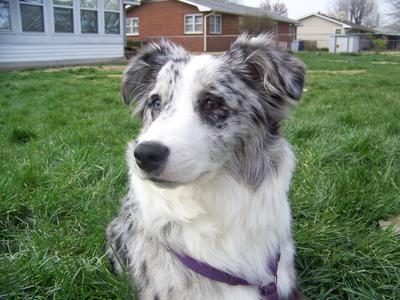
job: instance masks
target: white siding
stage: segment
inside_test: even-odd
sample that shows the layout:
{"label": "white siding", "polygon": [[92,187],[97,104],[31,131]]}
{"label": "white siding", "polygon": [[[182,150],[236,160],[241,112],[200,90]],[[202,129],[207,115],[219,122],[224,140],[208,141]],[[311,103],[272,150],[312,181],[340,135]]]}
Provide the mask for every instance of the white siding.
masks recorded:
{"label": "white siding", "polygon": [[122,44],[75,44],[77,45],[70,44],[48,45],[49,44],[35,45],[11,44],[0,44],[0,63],[15,62],[33,62],[57,60],[58,61],[63,60],[92,59],[121,58],[124,56]]}
{"label": "white siding", "polygon": [[82,34],[80,26],[80,13],[79,0],[73,0],[74,33],[58,33],[54,32],[53,11],[52,0],[43,0],[44,24],[45,32],[23,32],[21,25],[21,14],[18,0],[9,0],[10,5],[11,25],[11,30],[4,31],[0,31],[0,68],[47,65],[72,62],[70,63],[101,61],[116,59],[124,57],[124,12],[123,1],[119,0],[120,6],[120,34],[106,34],[104,27],[104,0],[98,0],[98,33]]}
{"label": "white siding", "polygon": [[[330,36],[334,35],[335,29],[337,28],[341,28],[343,27],[339,24],[334,23],[316,16],[311,16],[307,18],[300,21],[301,25],[297,27],[297,38],[301,40],[306,40],[317,41],[317,48],[329,48],[329,42]],[[343,31],[344,34],[344,28]]]}

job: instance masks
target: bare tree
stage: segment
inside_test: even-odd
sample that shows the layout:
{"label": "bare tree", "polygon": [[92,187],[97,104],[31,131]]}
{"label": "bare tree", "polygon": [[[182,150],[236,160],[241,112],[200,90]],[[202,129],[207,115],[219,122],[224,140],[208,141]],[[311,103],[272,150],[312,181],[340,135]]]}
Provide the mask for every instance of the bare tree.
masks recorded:
{"label": "bare tree", "polygon": [[400,0],[386,0],[386,3],[390,6],[391,10],[391,11],[389,14],[390,18],[393,23],[390,27],[391,27],[397,30],[400,30]]}
{"label": "bare tree", "polygon": [[283,16],[287,17],[288,15],[288,10],[285,3],[279,0],[278,0],[273,3],[269,0],[263,0],[260,4],[260,8],[272,12],[281,16]]}
{"label": "bare tree", "polygon": [[378,26],[379,22],[379,13],[377,4],[375,0],[331,0],[331,11],[334,16],[359,24],[367,26],[372,27]]}

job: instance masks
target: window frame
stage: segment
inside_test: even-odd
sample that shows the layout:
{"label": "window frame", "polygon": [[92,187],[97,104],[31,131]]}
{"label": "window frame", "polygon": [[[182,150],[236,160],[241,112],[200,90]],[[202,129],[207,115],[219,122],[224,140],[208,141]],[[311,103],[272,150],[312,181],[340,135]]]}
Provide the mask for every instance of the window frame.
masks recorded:
{"label": "window frame", "polygon": [[[220,14],[209,15],[209,33],[212,34],[222,34],[222,15]],[[220,20],[220,24],[219,22],[220,28],[219,26],[219,31],[214,31],[217,25],[216,18],[219,18]],[[214,19],[213,23],[212,23],[211,19]],[[211,24],[213,24],[214,25],[212,27]]]}
{"label": "window frame", "polygon": [[[199,13],[195,13],[191,14],[185,14],[184,16],[184,20],[183,24],[184,34],[203,34],[204,28],[203,14]],[[191,25],[192,25],[193,31],[187,31],[186,28],[186,18],[188,17],[192,17],[193,21]],[[196,16],[201,16],[201,29],[202,27],[201,31],[195,31],[195,26],[200,24],[196,24]]]}
{"label": "window frame", "polygon": [[137,27],[137,32],[138,33],[134,33],[130,30],[126,32],[127,36],[139,36],[140,34],[140,21],[139,17],[126,17],[126,20],[129,21],[136,19],[137,21],[137,26],[133,27],[130,23],[128,27],[125,23],[125,27],[126,26],[125,29],[130,28],[128,29],[132,29],[136,27]]}
{"label": "window frame", "polygon": [[12,20],[11,11],[11,7],[10,0],[1,0],[0,2],[3,2],[8,4],[9,18],[8,16],[9,22],[9,28],[7,29],[1,29],[0,27],[0,32],[9,32],[13,31]]}
{"label": "window frame", "polygon": [[[339,27],[335,27],[334,30],[334,35],[342,35],[343,33],[343,28]],[[340,30],[340,33],[335,32],[338,30]]]}
{"label": "window frame", "polygon": [[[113,10],[107,9],[105,7],[106,2],[103,0],[103,16],[104,34],[109,35],[107,34],[114,35],[121,35],[121,9],[120,4],[121,4],[119,0],[117,0],[117,4],[118,6],[117,10]],[[118,13],[119,23],[119,32],[117,33],[112,33],[106,32],[106,18],[105,16],[107,12],[110,13]]]}
{"label": "window frame", "polygon": [[288,34],[289,36],[293,36],[294,34],[294,25],[290,23],[289,25],[288,23]]}
{"label": "window frame", "polygon": [[[25,0],[18,0],[18,11],[20,18],[20,25],[21,25],[20,29],[22,33],[27,34],[25,33],[32,34],[37,34],[41,33],[45,34],[46,32],[46,24],[45,15],[46,17],[45,10],[45,0],[34,0],[37,1],[41,1],[41,3],[37,3],[33,2],[32,3],[28,2],[22,2]],[[23,18],[22,14],[21,5],[36,6],[41,7],[42,9],[42,13],[43,31],[25,31],[23,28]]]}
{"label": "window frame", "polygon": [[[75,15],[75,11],[74,0],[72,0],[72,4],[73,5],[69,6],[58,4],[54,4],[54,0],[49,0],[51,1],[52,9],[52,15],[53,29],[53,33],[56,34],[75,34],[76,32],[76,28]],[[55,17],[55,8],[61,8],[68,9],[72,10],[72,32],[60,32],[56,31],[55,24],[56,26]]]}
{"label": "window frame", "polygon": [[[99,4],[99,0],[95,0],[96,2],[96,8],[94,8],[82,7],[81,2],[81,0],[79,2],[79,25],[80,29],[79,33],[85,35],[90,35],[88,34],[96,35],[100,34],[100,30],[99,13],[100,6]],[[82,12],[83,10],[90,11],[94,11],[96,12],[97,22],[97,32],[82,32]]]}
{"label": "window frame", "polygon": [[272,27],[272,31],[275,35],[279,35],[279,23],[277,22],[275,23],[273,23]]}

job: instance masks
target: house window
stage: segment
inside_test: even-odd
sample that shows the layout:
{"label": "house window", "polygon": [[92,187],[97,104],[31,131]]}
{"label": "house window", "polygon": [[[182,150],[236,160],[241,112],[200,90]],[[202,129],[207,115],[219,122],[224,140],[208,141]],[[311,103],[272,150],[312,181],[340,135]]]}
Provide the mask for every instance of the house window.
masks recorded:
{"label": "house window", "polygon": [[54,32],[69,33],[73,33],[74,31],[73,12],[73,0],[53,0],[54,25]]}
{"label": "house window", "polygon": [[334,34],[337,35],[343,34],[342,33],[342,28],[335,28]]}
{"label": "house window", "polygon": [[129,35],[139,35],[139,18],[137,17],[126,18],[126,33]]}
{"label": "house window", "polygon": [[82,33],[98,33],[98,11],[97,13],[98,5],[97,0],[80,0],[80,4],[81,10],[80,12],[81,30]]}
{"label": "house window", "polygon": [[108,34],[119,34],[120,32],[120,21],[119,4],[119,0],[104,0],[104,17],[105,33]]}
{"label": "house window", "polygon": [[44,32],[44,25],[43,4],[43,0],[20,0],[20,9],[21,15],[22,31],[27,32]]}
{"label": "house window", "polygon": [[221,34],[222,30],[222,19],[221,15],[211,15],[210,17],[209,15],[209,19],[210,33],[213,34]]}
{"label": "house window", "polygon": [[184,16],[184,33],[187,34],[193,34],[202,33],[203,31],[203,18],[202,14],[189,14]]}
{"label": "house window", "polygon": [[10,10],[8,1],[0,1],[0,30],[11,30],[11,29]]}

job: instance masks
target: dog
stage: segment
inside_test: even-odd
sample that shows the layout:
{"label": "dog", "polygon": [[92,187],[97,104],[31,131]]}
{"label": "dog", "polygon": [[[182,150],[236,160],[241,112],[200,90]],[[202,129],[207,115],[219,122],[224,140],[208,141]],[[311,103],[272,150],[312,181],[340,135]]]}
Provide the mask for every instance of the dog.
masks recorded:
{"label": "dog", "polygon": [[115,271],[128,271],[138,291],[139,299],[241,299],[301,299],[302,295],[297,287],[294,263],[295,248],[291,233],[291,214],[287,196],[295,161],[291,147],[282,136],[281,126],[289,107],[301,98],[306,70],[302,62],[277,48],[272,37],[266,33],[253,37],[241,35],[224,54],[218,56],[205,54],[195,55],[168,41],[150,44],[132,59],[123,76],[121,93],[126,104],[136,101],[135,112],[143,122],[138,138],[129,142],[127,152],[127,161],[129,168],[129,190],[118,216],[109,225],[107,231],[108,255]]}

